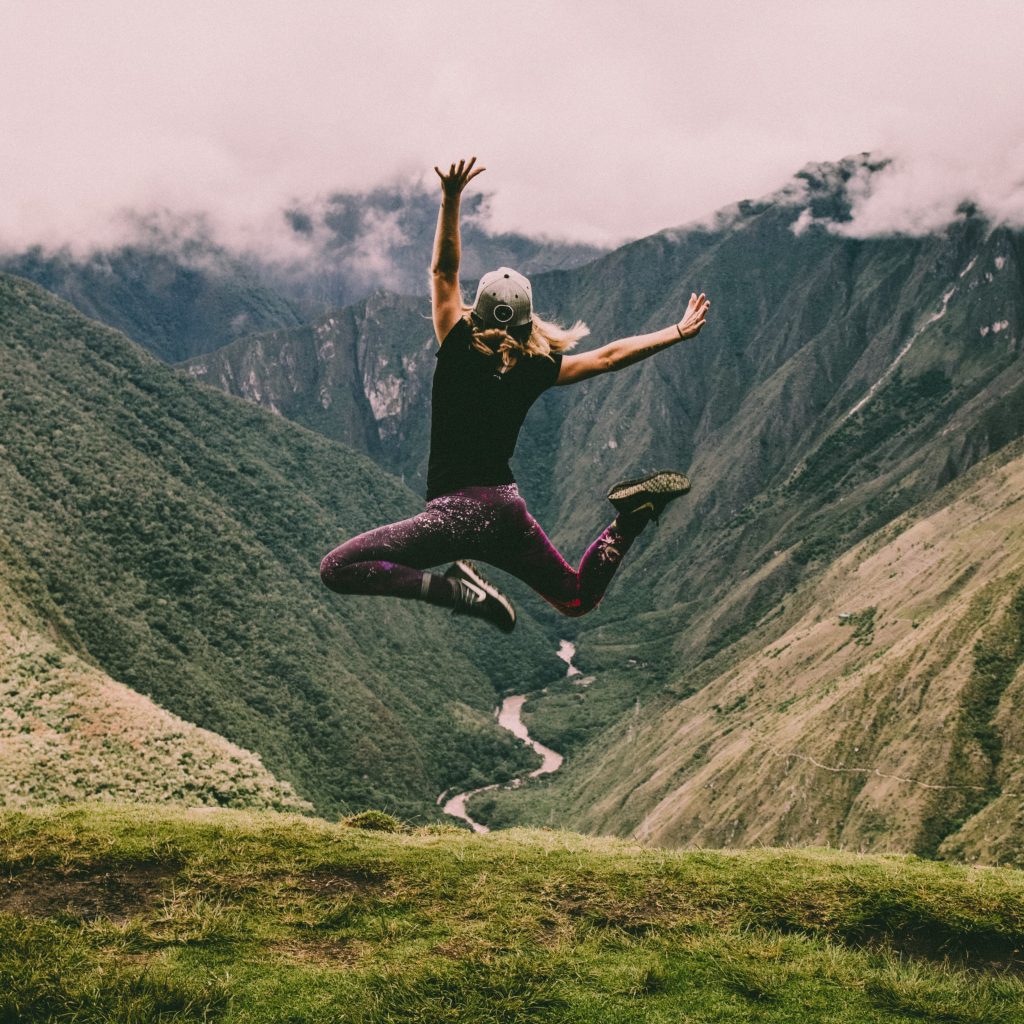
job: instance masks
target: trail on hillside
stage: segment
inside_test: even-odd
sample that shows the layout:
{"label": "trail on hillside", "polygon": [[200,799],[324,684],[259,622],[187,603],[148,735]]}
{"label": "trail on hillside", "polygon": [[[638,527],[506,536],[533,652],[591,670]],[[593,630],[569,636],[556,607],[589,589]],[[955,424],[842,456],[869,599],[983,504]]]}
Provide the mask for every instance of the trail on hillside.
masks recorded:
{"label": "trail on hillside", "polygon": [[[991,786],[985,785],[955,784],[946,784],[932,783],[918,779],[885,772],[876,767],[838,766],[824,764],[811,756],[792,751],[785,751],[766,744],[767,749],[777,756],[802,761],[817,769],[832,773],[846,773],[870,775],[880,778],[908,784],[932,790],[967,792],[991,792]],[[999,790],[999,796],[1022,797],[1024,793]]]}

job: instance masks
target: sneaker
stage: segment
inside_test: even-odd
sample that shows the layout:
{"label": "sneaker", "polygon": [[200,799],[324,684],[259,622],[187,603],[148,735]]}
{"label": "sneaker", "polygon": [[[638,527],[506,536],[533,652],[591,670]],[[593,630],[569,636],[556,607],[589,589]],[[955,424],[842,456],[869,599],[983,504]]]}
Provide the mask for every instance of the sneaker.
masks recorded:
{"label": "sneaker", "polygon": [[459,559],[443,575],[452,582],[456,601],[452,614],[467,615],[484,619],[506,633],[512,632],[516,622],[516,613],[510,601],[492,584],[484,578],[472,563]]}
{"label": "sneaker", "polygon": [[656,521],[666,505],[673,499],[690,491],[690,481],[684,474],[674,471],[659,471],[643,477],[621,481],[610,489],[607,496],[620,514],[633,514],[648,510]]}

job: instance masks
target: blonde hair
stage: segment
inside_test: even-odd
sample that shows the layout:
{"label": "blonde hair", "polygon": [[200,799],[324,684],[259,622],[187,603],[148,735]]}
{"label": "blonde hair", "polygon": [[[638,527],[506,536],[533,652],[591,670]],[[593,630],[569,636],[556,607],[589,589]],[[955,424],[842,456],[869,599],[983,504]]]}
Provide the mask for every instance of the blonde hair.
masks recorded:
{"label": "blonde hair", "polygon": [[469,323],[473,333],[472,346],[483,354],[492,355],[500,360],[503,371],[513,367],[521,356],[531,357],[542,356],[551,359],[551,353],[564,353],[576,346],[581,339],[590,333],[588,326],[578,319],[570,328],[564,328],[533,313],[531,317],[532,323],[530,335],[525,342],[518,341],[504,329],[494,328],[484,330],[477,327],[470,316],[473,306],[463,305],[464,317]]}

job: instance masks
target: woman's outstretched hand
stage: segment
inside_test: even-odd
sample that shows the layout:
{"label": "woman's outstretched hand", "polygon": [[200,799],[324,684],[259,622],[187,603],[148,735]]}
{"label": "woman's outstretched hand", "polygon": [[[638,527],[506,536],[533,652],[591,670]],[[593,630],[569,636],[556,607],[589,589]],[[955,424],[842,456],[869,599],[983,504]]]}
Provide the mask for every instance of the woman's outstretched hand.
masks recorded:
{"label": "woman's outstretched hand", "polygon": [[448,198],[458,198],[469,181],[484,171],[484,167],[473,169],[476,159],[474,155],[467,164],[464,160],[460,160],[457,166],[452,162],[448,174],[443,173],[437,166],[433,167],[441,180],[441,185],[444,196]]}
{"label": "woman's outstretched hand", "polygon": [[684,316],[675,326],[681,339],[693,338],[705,325],[707,313],[710,307],[710,302],[702,292],[699,296],[693,292]]}

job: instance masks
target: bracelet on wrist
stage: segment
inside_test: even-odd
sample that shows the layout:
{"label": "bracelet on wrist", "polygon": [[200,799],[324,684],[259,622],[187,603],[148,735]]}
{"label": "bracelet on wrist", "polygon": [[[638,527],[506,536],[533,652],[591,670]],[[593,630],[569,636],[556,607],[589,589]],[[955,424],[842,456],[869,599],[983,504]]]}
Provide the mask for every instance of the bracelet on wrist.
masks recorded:
{"label": "bracelet on wrist", "polygon": [[681,330],[679,322],[675,326],[677,331],[678,339],[680,340],[684,340],[684,336]]}

